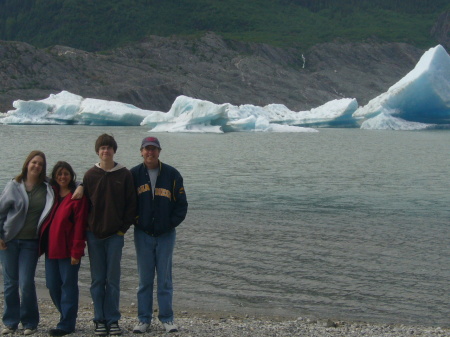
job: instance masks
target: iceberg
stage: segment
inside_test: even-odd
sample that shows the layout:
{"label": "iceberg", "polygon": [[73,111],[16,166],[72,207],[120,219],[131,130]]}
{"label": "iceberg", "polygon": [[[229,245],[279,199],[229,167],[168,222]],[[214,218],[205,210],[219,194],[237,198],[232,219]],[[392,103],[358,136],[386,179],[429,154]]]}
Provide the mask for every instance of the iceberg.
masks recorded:
{"label": "iceberg", "polygon": [[[423,123],[430,124],[431,128],[435,124],[450,124],[450,57],[444,48],[440,45],[426,51],[413,70],[388,89],[388,91],[372,99],[367,105],[360,107],[354,112],[353,117],[364,121],[362,125],[366,128],[388,128],[398,130],[408,130],[415,129],[419,130],[424,128]],[[387,116],[395,117],[397,119],[391,119],[390,127],[385,123],[378,123],[382,120],[387,121]],[[366,121],[375,117],[381,115],[374,123]],[[406,125],[401,126],[402,122]],[[414,122],[417,124],[410,124]]]}
{"label": "iceberg", "polygon": [[307,111],[292,111],[282,104],[270,104],[263,107],[247,104],[237,106],[229,103],[216,104],[211,102],[182,95],[176,98],[168,112],[145,110],[130,104],[91,98],[84,98],[66,91],[51,95],[45,99],[37,101],[28,101],[18,100],[13,102],[14,110],[0,115],[0,124],[72,124],[93,125],[146,126],[153,132],[194,132],[198,133],[251,132],[317,132],[316,128],[343,127],[359,127],[363,129],[406,130],[442,129],[450,127],[450,55],[439,45],[425,52],[413,70],[388,89],[388,91],[374,98],[361,108],[355,98],[345,98],[333,100]]}
{"label": "iceberg", "polygon": [[66,91],[55,94],[51,94],[48,98],[37,101],[28,101],[18,100],[13,103],[15,110],[9,111],[0,118],[0,123],[5,124],[75,124],[90,125],[147,126],[154,132],[203,132],[213,133],[236,132],[318,132],[309,126],[357,125],[352,116],[357,107],[356,99],[348,99],[334,100],[310,111],[293,112],[281,104],[271,104],[263,107],[255,106],[250,104],[237,106],[228,103],[218,104],[207,101],[184,96],[177,97],[168,112],[146,110],[140,109],[132,105],[119,102],[88,98],[84,98]]}
{"label": "iceberg", "polygon": [[357,120],[353,117],[353,113],[357,110],[358,104],[356,99],[344,98],[345,99],[333,100],[328,102],[321,106],[314,108],[309,111],[303,111],[296,113],[286,113],[283,120],[279,120],[284,124],[319,127],[357,127]]}
{"label": "iceberg", "polygon": [[75,124],[98,125],[120,125],[129,126],[138,125],[152,111],[142,110],[132,105],[119,102],[87,98],[87,99],[63,90],[58,94],[51,94],[48,98],[38,101],[28,101],[18,100],[13,102],[13,107],[17,110],[9,111],[0,118],[0,123],[5,124]]}
{"label": "iceberg", "polygon": [[411,122],[395,117],[383,112],[376,116],[370,119],[364,121],[361,125],[361,129],[378,130],[399,130],[406,131],[419,130],[430,129],[435,128],[435,125],[416,122]]}
{"label": "iceberg", "polygon": [[[297,113],[290,110],[285,106],[281,104],[272,104],[262,107],[249,104],[237,106],[228,103],[218,104],[185,96],[178,96],[167,113],[154,113],[150,114],[143,120],[141,124],[149,127],[155,132],[197,132],[197,131],[222,133],[223,132],[237,132],[252,131],[275,132],[316,132],[317,130],[299,125],[293,125],[292,120],[298,121],[299,118],[294,117]],[[331,111],[329,118],[335,118],[336,111]]]}
{"label": "iceberg", "polygon": [[89,98],[83,101],[77,114],[75,120],[82,123],[80,124],[95,125],[106,125],[129,126],[134,126],[139,124],[151,111],[139,109],[133,105],[112,101],[107,101]]}

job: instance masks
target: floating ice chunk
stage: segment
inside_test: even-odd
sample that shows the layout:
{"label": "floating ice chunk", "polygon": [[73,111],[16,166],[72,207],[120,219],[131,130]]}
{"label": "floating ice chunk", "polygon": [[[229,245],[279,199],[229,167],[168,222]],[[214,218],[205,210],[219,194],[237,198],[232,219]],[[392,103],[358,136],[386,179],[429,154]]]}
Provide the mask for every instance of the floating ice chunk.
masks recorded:
{"label": "floating ice chunk", "polygon": [[[168,112],[144,110],[125,103],[86,98],[63,91],[40,101],[26,101],[18,100],[13,103],[14,110],[0,116],[0,123],[7,124],[76,124],[99,125],[121,125],[125,126],[144,125],[156,132],[212,132],[217,133],[237,131],[288,132],[310,132],[309,127],[356,127],[367,119],[362,128],[389,128],[398,130],[426,128],[422,123],[440,124],[440,129],[450,125],[450,57],[442,46],[438,45],[425,53],[414,69],[395,84],[385,93],[371,100],[365,107],[359,107],[355,98],[345,98],[331,101],[308,111],[292,111],[282,104],[270,104],[262,107],[249,104],[237,106],[228,103],[218,104],[185,96],[177,97]],[[379,114],[384,114],[378,119],[371,119]],[[407,124],[407,122],[421,122],[418,124]],[[392,120],[389,116],[400,118]]]}
{"label": "floating ice chunk", "polygon": [[12,110],[7,112],[5,117],[0,120],[3,124],[66,124],[67,120],[71,120],[78,110],[80,103],[83,98],[80,96],[72,94],[66,91],[63,91],[58,94],[51,94],[48,98],[38,101],[29,101],[17,100],[13,102],[13,107],[17,110]]}
{"label": "floating ice chunk", "polygon": [[432,128],[434,128],[434,125],[417,122],[406,121],[402,119],[395,117],[388,113],[383,112],[372,118],[364,121],[361,126],[361,129],[382,130],[409,130],[407,131],[416,130],[422,130]]}
{"label": "floating ice chunk", "polygon": [[316,108],[311,109],[310,111],[290,112],[285,112],[283,117],[279,121],[290,125],[324,127],[354,127],[358,124],[353,116],[353,114],[358,107],[357,99],[345,98],[330,101]]}
{"label": "floating ice chunk", "polygon": [[152,111],[139,109],[133,105],[119,102],[87,98],[83,100],[79,109],[79,113],[75,116],[77,121],[84,122],[81,124],[96,125],[109,125],[132,126],[140,125],[141,121]]}
{"label": "floating ice chunk", "polygon": [[166,113],[154,111],[147,115],[140,124],[151,127],[153,131],[160,130],[165,130],[168,132],[175,132],[174,130],[194,131],[199,132],[202,125],[206,128],[204,132],[216,132],[225,122],[214,125],[211,128],[211,122],[218,122],[221,118],[225,120],[226,114],[229,104],[227,103],[219,105],[210,102],[192,98],[183,95],[177,97],[172,105],[171,109]]}
{"label": "floating ice chunk", "polygon": [[246,105],[236,106],[228,103],[218,104],[185,96],[179,96],[174,102],[171,108],[166,114],[158,112],[152,112],[142,121],[141,125],[149,126],[153,132],[232,132],[255,131],[266,131],[270,132],[274,130],[288,132],[309,132],[310,130],[306,128],[281,128],[277,123],[284,118],[285,113],[294,113],[283,105],[275,104],[262,107],[251,105]]}
{"label": "floating ice chunk", "polygon": [[442,46],[439,45],[426,51],[413,70],[392,86],[386,92],[371,100],[366,106],[358,108],[353,115],[356,118],[370,118],[387,111],[393,116],[401,118],[408,121],[432,123],[447,124],[450,122],[450,57]]}
{"label": "floating ice chunk", "polygon": [[8,111],[2,119],[0,119],[0,122],[4,124],[57,124],[57,122],[53,120],[48,120],[47,117],[50,113],[48,105],[44,103],[38,102],[32,102],[26,101],[18,100],[13,102],[13,107],[17,109],[16,111]]}
{"label": "floating ice chunk", "polygon": [[224,133],[220,126],[214,126],[207,123],[203,124],[189,124],[189,125],[182,123],[172,123],[160,123],[150,130],[153,132],[167,132],[171,133],[175,132],[198,133]]}
{"label": "floating ice chunk", "polygon": [[8,111],[0,121],[2,124],[69,124],[106,125],[117,125],[132,126],[139,125],[142,121],[152,111],[140,109],[130,104],[89,98],[85,99],[83,97],[64,91],[63,91],[58,94],[51,94],[48,98],[37,101],[26,101],[18,100],[13,102],[13,107],[17,110]]}

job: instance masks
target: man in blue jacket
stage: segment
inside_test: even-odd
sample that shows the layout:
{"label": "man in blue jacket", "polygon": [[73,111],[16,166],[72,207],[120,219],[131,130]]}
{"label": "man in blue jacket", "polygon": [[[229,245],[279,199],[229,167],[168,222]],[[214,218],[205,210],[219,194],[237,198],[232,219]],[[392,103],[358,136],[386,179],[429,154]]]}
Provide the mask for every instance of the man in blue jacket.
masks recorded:
{"label": "man in blue jacket", "polygon": [[174,316],[172,306],[173,291],[172,280],[172,259],[176,236],[176,227],[185,219],[188,205],[183,183],[183,179],[179,172],[173,167],[163,163],[159,159],[161,148],[159,140],[154,137],[145,137],[142,142],[140,150],[144,161],[130,170],[134,179],[134,185],[137,191],[138,201],[137,219],[135,223],[134,238],[139,276],[139,287],[137,295],[138,301],[138,324],[133,328],[133,333],[145,333],[151,324],[153,308],[153,286],[156,271],[157,277],[157,295],[159,310],[158,317],[167,332],[177,332],[177,327],[174,323]]}

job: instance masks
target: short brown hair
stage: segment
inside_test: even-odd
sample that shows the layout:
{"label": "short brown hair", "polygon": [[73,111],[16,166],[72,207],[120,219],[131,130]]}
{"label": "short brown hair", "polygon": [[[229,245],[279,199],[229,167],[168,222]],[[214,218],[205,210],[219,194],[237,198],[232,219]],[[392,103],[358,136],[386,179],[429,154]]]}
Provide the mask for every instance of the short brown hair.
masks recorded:
{"label": "short brown hair", "polygon": [[46,178],[46,158],[45,154],[41,151],[37,150],[34,150],[30,152],[30,153],[27,157],[22,167],[22,171],[19,175],[15,177],[15,180],[20,183],[25,179],[26,180],[28,172],[28,166],[30,162],[34,157],[39,156],[43,159],[43,164],[42,171],[39,176],[39,183],[44,181]]}
{"label": "short brown hair", "polygon": [[100,147],[105,146],[111,146],[113,149],[115,154],[116,152],[118,147],[116,142],[113,136],[106,134],[101,134],[97,139],[95,145],[95,152],[98,154]]}

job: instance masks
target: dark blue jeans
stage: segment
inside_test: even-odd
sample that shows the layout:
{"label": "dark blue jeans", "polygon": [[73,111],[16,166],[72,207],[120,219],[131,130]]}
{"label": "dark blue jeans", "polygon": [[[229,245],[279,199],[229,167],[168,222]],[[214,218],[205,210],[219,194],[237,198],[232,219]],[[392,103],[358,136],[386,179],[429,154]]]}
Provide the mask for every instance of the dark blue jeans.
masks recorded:
{"label": "dark blue jeans", "polygon": [[79,300],[78,275],[80,264],[75,265],[71,265],[71,258],[61,259],[50,259],[46,257],[45,260],[46,285],[49,290],[50,295],[53,302],[60,313],[60,320],[56,328],[69,332],[73,332],[75,329]]}
{"label": "dark blue jeans", "polygon": [[[36,328],[39,322],[39,315],[36,291],[34,278],[39,255],[38,249],[39,245],[38,240],[24,240],[17,239],[7,242],[7,250],[0,250],[4,283],[4,305],[3,324],[8,327],[17,328],[20,321],[25,329],[29,328],[32,329]],[[19,295],[19,289],[22,296]]]}

